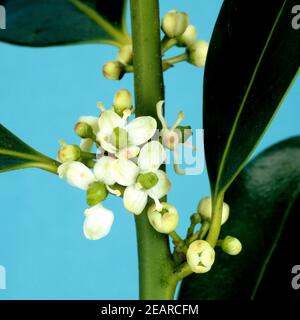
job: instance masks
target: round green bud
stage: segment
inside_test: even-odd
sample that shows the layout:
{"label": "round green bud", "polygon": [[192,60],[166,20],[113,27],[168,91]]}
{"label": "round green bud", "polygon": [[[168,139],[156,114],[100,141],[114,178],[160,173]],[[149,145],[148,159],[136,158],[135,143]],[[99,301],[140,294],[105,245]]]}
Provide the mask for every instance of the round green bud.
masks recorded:
{"label": "round green bud", "polygon": [[126,45],[122,47],[121,48],[118,53],[117,58],[117,60],[121,62],[122,64],[127,65],[132,63],[133,57],[133,50],[132,45]]}
{"label": "round green bud", "polygon": [[155,186],[158,182],[158,178],[156,174],[152,172],[147,172],[149,173],[139,174],[139,176],[137,178],[136,182],[141,185],[144,189],[150,189]]}
{"label": "round green bud", "polygon": [[162,22],[162,29],[165,34],[170,38],[178,37],[178,36],[182,35],[188,26],[189,22],[189,19],[187,14],[183,12],[179,12],[175,10],[171,10],[163,17]]}
{"label": "round green bud", "polygon": [[103,74],[105,77],[106,78],[110,80],[119,80],[123,77],[124,73],[124,64],[123,64],[119,61],[109,61],[111,62],[107,62],[103,67]]}
{"label": "round green bud", "polygon": [[207,42],[203,41],[197,41],[187,48],[188,60],[190,63],[198,67],[204,67],[205,65],[207,55],[208,51],[209,44]]}
{"label": "round green bud", "polygon": [[72,161],[76,161],[80,159],[81,155],[81,150],[79,146],[75,145],[70,145],[66,144],[62,146],[58,153],[58,160],[62,162],[62,163]]}
{"label": "round green bud", "polygon": [[88,186],[86,197],[86,201],[89,206],[94,206],[100,203],[107,198],[107,191],[106,187],[104,183],[99,181],[97,181],[92,183]]}
{"label": "round green bud", "polygon": [[191,25],[189,25],[181,36],[177,37],[177,46],[184,47],[188,47],[193,44],[196,40],[197,36],[197,31],[195,26]]}
{"label": "round green bud", "polygon": [[113,107],[115,112],[122,117],[123,115],[124,110],[133,108],[132,107],[132,97],[131,93],[127,90],[125,89],[121,89],[115,94],[113,102]]}
{"label": "round green bud", "polygon": [[79,122],[75,125],[74,129],[75,133],[80,137],[84,139],[93,137],[93,131],[92,127],[88,124],[84,122]]}
{"label": "round green bud", "polygon": [[237,255],[241,252],[242,248],[242,244],[241,243],[238,239],[231,236],[226,236],[226,237],[222,242],[221,247],[224,252],[230,255]]}

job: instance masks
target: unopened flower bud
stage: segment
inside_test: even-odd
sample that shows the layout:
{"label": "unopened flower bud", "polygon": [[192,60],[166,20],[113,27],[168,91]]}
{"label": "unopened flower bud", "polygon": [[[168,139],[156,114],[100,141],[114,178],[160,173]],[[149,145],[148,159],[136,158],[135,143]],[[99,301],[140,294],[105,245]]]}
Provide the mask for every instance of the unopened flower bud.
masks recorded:
{"label": "unopened flower bud", "polygon": [[[198,205],[198,211],[200,215],[204,220],[211,221],[212,213],[212,201],[211,197],[206,197],[202,199],[201,200]],[[221,223],[222,225],[228,220],[230,209],[229,205],[227,203],[223,202],[222,209],[222,219]]]}
{"label": "unopened flower bud", "polygon": [[58,170],[59,177],[65,179],[69,184],[73,186],[81,189],[86,190],[91,183],[95,181],[95,177],[92,171],[82,163],[80,162],[74,161],[70,161],[72,162],[66,162],[59,166],[57,172]]}
{"label": "unopened flower bud", "polygon": [[175,230],[178,224],[179,218],[178,213],[176,209],[173,205],[166,203],[161,203],[162,207],[162,211],[158,211],[155,204],[152,205],[148,210],[147,215],[148,213],[148,218],[150,223],[156,231],[161,232],[159,233],[169,234]]}
{"label": "unopened flower bud", "polygon": [[157,175],[153,172],[150,172],[146,173],[142,173],[138,175],[136,182],[143,188],[147,190],[152,188],[153,187],[158,183],[158,179]]}
{"label": "unopened flower bud", "polygon": [[163,17],[162,22],[162,29],[165,34],[170,38],[178,37],[178,36],[182,35],[188,26],[189,22],[189,19],[187,14],[183,12],[179,12],[175,10],[171,10]]}
{"label": "unopened flower bud", "polygon": [[214,250],[207,241],[203,240],[197,240],[193,242],[192,242],[189,247],[187,251],[186,258],[187,256],[187,262],[193,272],[198,273],[205,273],[209,271],[214,262],[215,258],[215,252]]}
{"label": "unopened flower bud", "polygon": [[93,129],[90,125],[84,122],[79,122],[75,125],[74,129],[75,133],[80,137],[84,139],[93,137],[94,136]]}
{"label": "unopened flower bud", "polygon": [[88,186],[87,193],[86,201],[89,206],[94,206],[102,202],[107,196],[107,191],[106,187],[104,183],[99,181],[97,181],[92,183]]}
{"label": "unopened flower bud", "polygon": [[224,252],[230,255],[237,255],[241,252],[242,248],[242,244],[241,243],[238,239],[231,236],[226,236],[226,237],[222,242],[221,247]]}
{"label": "unopened flower bud", "polygon": [[76,145],[72,145],[66,144],[62,146],[58,153],[58,160],[62,162],[75,161],[79,159],[81,155],[81,149]]}
{"label": "unopened flower bud", "polygon": [[83,228],[84,234],[87,239],[92,240],[97,240],[104,237],[109,233],[114,220],[114,216],[112,211],[105,208],[100,204],[85,210],[85,216],[86,216]]}
{"label": "unopened flower bud", "polygon": [[204,67],[205,65],[207,55],[209,46],[207,42],[203,41],[198,41],[194,43],[187,48],[188,60],[190,63],[198,67]]}
{"label": "unopened flower bud", "polygon": [[112,80],[119,80],[123,77],[124,73],[124,65],[119,61],[109,61],[111,62],[107,62],[103,67],[103,74],[107,79]]}
{"label": "unopened flower bud", "polygon": [[191,25],[189,25],[184,32],[184,33],[177,38],[177,45],[183,47],[188,47],[194,43],[197,37],[197,31],[195,26]]}
{"label": "unopened flower bud", "polygon": [[121,62],[122,64],[127,65],[132,63],[133,57],[133,50],[132,45],[126,45],[122,47],[121,48],[118,53],[117,58],[117,60]]}
{"label": "unopened flower bud", "polygon": [[124,110],[133,108],[132,107],[132,98],[131,94],[128,90],[124,89],[121,89],[115,94],[113,102],[113,106],[114,110],[118,115],[122,117],[123,115]]}

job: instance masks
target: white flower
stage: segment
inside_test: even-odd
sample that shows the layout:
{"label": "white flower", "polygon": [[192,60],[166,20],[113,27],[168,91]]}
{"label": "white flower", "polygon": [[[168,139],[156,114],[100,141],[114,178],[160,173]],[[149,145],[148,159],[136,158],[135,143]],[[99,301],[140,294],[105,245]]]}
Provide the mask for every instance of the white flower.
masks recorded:
{"label": "white flower", "polygon": [[130,111],[126,110],[123,114],[122,118],[115,112],[112,110],[104,110],[101,114],[98,123],[99,127],[99,131],[97,135],[97,139],[100,143],[102,148],[109,153],[120,155],[127,155],[127,148],[134,148],[147,142],[155,133],[157,126],[156,120],[152,117],[146,116],[136,118],[127,125],[127,119],[130,115]]}
{"label": "white flower", "polygon": [[189,247],[187,251],[186,258],[187,256],[187,262],[193,272],[198,273],[204,273],[209,271],[214,262],[215,258],[215,252],[214,250],[207,241],[203,240],[197,240],[193,242],[192,242]]}
{"label": "white flower", "polygon": [[162,211],[162,206],[158,200],[163,197],[171,190],[171,184],[166,174],[161,170],[159,168],[166,158],[166,154],[162,145],[156,141],[152,141],[143,146],[138,157],[137,164],[136,166],[131,160],[120,159],[115,162],[115,166],[113,171],[113,175],[116,182],[127,187],[125,190],[123,199],[125,208],[129,211],[135,214],[140,214],[146,206],[148,196],[154,200],[158,211]]}
{"label": "white flower", "polygon": [[102,181],[106,185],[110,186],[115,184],[115,181],[112,176],[113,165],[115,160],[116,159],[108,156],[104,156],[97,160],[97,161],[94,167],[94,174],[98,181]]}
{"label": "white flower", "polygon": [[116,159],[113,164],[111,173],[114,180],[119,184],[123,186],[130,186],[134,184],[136,180],[139,173],[139,169],[137,165],[133,162],[131,160],[123,159]]}
{"label": "white flower", "polygon": [[[197,209],[200,215],[204,220],[211,221],[212,211],[212,201],[211,197],[205,197],[199,202],[198,207],[198,209]],[[229,205],[227,203],[223,202],[222,207],[222,218],[221,223],[222,225],[228,220],[230,209]]]}
{"label": "white flower", "polygon": [[64,179],[71,185],[81,189],[86,190],[91,183],[95,181],[96,181],[95,177],[92,171],[82,163],[77,161],[72,161],[64,163],[58,167],[58,171],[59,177]]}
{"label": "white flower", "polygon": [[114,216],[112,211],[105,208],[100,204],[92,207],[88,209],[86,209],[84,213],[86,217],[84,222],[83,229],[85,237],[90,240],[97,240],[104,237],[109,233],[114,220]]}
{"label": "white flower", "polygon": [[178,224],[179,218],[178,213],[176,209],[173,205],[166,203],[162,203],[163,210],[161,212],[156,210],[156,209],[155,205],[153,205],[149,208],[147,212],[148,218],[150,223],[156,231],[161,232],[159,233],[169,234],[175,230]]}
{"label": "white flower", "polygon": [[187,141],[191,134],[191,130],[184,130],[183,137],[181,132],[178,129],[179,124],[181,123],[184,118],[184,113],[180,112],[174,124],[169,128],[167,122],[163,114],[163,107],[164,101],[162,100],[156,104],[157,114],[159,119],[162,125],[162,129],[160,133],[162,140],[162,144],[168,149],[174,151],[174,169],[177,174],[185,175],[185,171],[179,168],[179,162],[178,147],[180,143],[184,143],[184,146],[189,147],[194,149],[195,147]]}
{"label": "white flower", "polygon": [[[79,118],[78,122],[80,122],[87,123],[92,129],[94,134],[97,135],[98,129],[99,131],[98,122],[98,117],[90,116],[83,116]],[[80,146],[81,150],[85,152],[90,152],[92,148],[94,142],[92,139],[88,138],[84,139],[81,139]]]}

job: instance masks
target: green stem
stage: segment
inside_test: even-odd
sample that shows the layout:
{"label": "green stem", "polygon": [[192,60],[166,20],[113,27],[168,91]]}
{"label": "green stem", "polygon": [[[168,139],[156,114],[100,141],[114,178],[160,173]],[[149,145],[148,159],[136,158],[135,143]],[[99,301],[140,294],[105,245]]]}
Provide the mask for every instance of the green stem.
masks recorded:
{"label": "green stem", "polygon": [[169,38],[166,36],[162,39],[161,44],[161,50],[162,54],[163,54],[171,48],[176,45],[177,41],[177,39],[175,38]]}
{"label": "green stem", "polygon": [[201,218],[198,212],[191,215],[190,220],[190,225],[187,231],[186,238],[187,239],[191,237],[194,233],[194,232],[196,225],[200,223],[201,222]]}
{"label": "green stem", "polygon": [[[159,9],[158,0],[131,0],[131,13],[134,59],[134,74],[135,94],[136,116],[148,115],[157,119],[156,108],[156,103],[164,98],[164,90],[162,72],[160,40],[160,30]],[[168,236],[156,232],[149,223],[146,212],[147,207],[142,214],[136,217],[137,240],[138,244],[139,270],[140,292],[140,299],[161,299],[159,300],[173,299],[177,282],[171,276],[173,273],[173,264],[170,251]]]}
{"label": "green stem", "polygon": [[171,65],[173,65],[180,62],[185,61],[186,61],[188,57],[186,53],[185,53],[178,55],[168,59],[164,60],[163,63]]}
{"label": "green stem", "polygon": [[181,264],[174,273],[172,277],[175,279],[173,280],[178,282],[182,280],[189,275],[193,273],[192,272],[188,264],[186,262],[182,264]]}
{"label": "green stem", "polygon": [[176,231],[174,231],[170,233],[170,237],[172,238],[175,245],[178,244],[184,244],[184,242],[182,238],[178,235]]}
{"label": "green stem", "polygon": [[211,224],[207,221],[204,221],[199,232],[198,239],[201,240],[205,237],[209,229],[210,225]]}
{"label": "green stem", "polygon": [[87,160],[96,159],[96,155],[95,153],[85,152],[82,151],[81,153],[81,157],[83,160]]}
{"label": "green stem", "polygon": [[206,239],[210,244],[213,247],[215,247],[217,243],[219,236],[221,228],[222,214],[223,201],[224,197],[224,193],[220,193],[213,199],[212,212],[212,219],[208,235]]}

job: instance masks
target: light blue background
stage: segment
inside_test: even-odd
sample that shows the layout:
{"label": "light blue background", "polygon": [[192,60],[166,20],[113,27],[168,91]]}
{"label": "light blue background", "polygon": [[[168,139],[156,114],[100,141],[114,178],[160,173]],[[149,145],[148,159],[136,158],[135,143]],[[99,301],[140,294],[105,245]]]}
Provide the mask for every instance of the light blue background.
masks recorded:
{"label": "light blue background", "polygon": [[[134,223],[133,217],[123,210],[121,200],[111,199],[107,200],[106,205],[115,211],[115,222],[109,236],[102,240],[93,242],[85,239],[82,233],[83,212],[86,207],[84,192],[71,187],[53,175],[35,169],[0,174],[0,264],[7,268],[7,290],[0,290],[0,299],[136,299],[138,295],[138,282],[136,245]],[[63,138],[71,144],[77,141],[72,129],[79,116],[87,114],[97,115],[96,102],[100,100],[109,106],[116,90],[122,87],[132,89],[132,75],[127,76],[120,82],[107,81],[101,76],[101,67],[106,61],[114,59],[117,49],[106,46],[93,45],[73,46],[37,49],[0,44],[0,122],[28,143],[45,154],[55,157],[59,139]],[[179,110],[184,109],[186,113],[186,124],[190,124],[195,128],[202,128],[201,117],[202,83],[203,71],[183,62],[165,74],[166,96],[168,107],[167,115],[171,122],[175,119]],[[179,232],[183,233],[188,224],[189,214],[193,212],[200,197],[207,195],[209,188],[206,172],[200,176],[178,177],[171,173],[173,189],[168,200],[177,206],[181,215]],[[258,148],[257,152],[282,139],[299,133],[300,82],[298,78],[267,134]],[[191,22],[197,26],[200,39],[209,40],[222,1],[218,0],[185,1],[163,0],[160,5],[162,13],[174,8],[189,12]]]}

